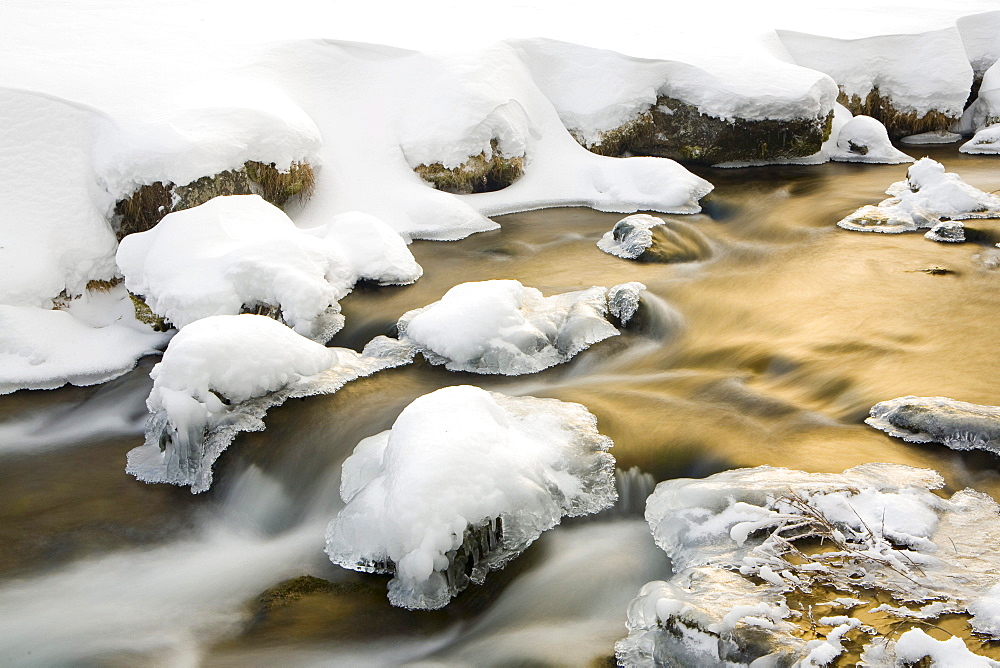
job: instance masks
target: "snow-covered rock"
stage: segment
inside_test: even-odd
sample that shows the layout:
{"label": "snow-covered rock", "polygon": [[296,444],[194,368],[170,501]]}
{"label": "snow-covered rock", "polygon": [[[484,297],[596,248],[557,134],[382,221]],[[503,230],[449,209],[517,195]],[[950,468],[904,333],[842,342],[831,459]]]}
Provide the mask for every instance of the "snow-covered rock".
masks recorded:
{"label": "snow-covered rock", "polygon": [[559,523],[562,517],[589,514],[611,506],[616,499],[613,457],[606,452],[613,443],[596,431],[596,418],[579,404],[529,397],[510,397],[469,386],[447,387],[414,400],[399,416],[391,429],[361,441],[344,464],[340,493],[346,505],[328,527],[326,551],[333,562],[354,570],[394,574],[389,584],[389,602],[405,608],[439,609],[471,582],[482,583],[488,571],[499,568],[518,555],[542,533]]}
{"label": "snow-covered rock", "polygon": [[924,235],[928,240],[950,243],[960,243],[965,241],[964,225],[960,221],[947,220],[937,223]]}
{"label": "snow-covered rock", "polygon": [[[764,466],[723,472],[704,479],[680,479],[661,482],[647,502],[646,515],[656,542],[672,559],[676,573],[670,581],[649,583],[629,608],[629,637],[618,644],[617,653],[629,665],[661,665],[672,660],[687,665],[705,665],[727,660],[748,663],[760,657],[817,666],[838,656],[849,633],[860,642],[862,633],[873,638],[870,648],[886,642],[875,629],[858,624],[857,612],[878,605],[880,596],[895,601],[878,607],[878,611],[900,619],[932,619],[942,614],[979,612],[973,622],[978,632],[995,633],[1000,607],[989,605],[990,589],[998,584],[997,557],[971,547],[1000,534],[1000,505],[983,493],[964,489],[946,500],[932,492],[944,484],[936,472],[892,464],[865,464],[838,474],[807,473]],[[830,597],[821,607],[831,613],[816,622],[831,629],[825,640],[806,643],[794,632],[797,625],[810,623],[813,603],[790,594],[825,595]]]}
{"label": "snow-covered rock", "polygon": [[[405,313],[398,321],[399,341],[420,353],[433,364],[444,364],[448,370],[490,374],[518,375],[536,372],[567,361],[589,346],[619,333],[606,318],[609,295],[628,300],[628,294],[643,289],[642,284],[627,284],[624,291],[597,287],[544,297],[539,290],[524,286],[516,280],[492,280],[459,284],[448,291],[438,302]],[[615,307],[626,322],[632,316],[625,305]]]}
{"label": "snow-covered rock", "polygon": [[982,191],[964,182],[957,174],[945,172],[944,165],[925,156],[908,169],[906,180],[894,183],[885,192],[892,196],[876,205],[866,205],[838,222],[838,226],[852,231],[894,233],[913,231],[922,228],[933,228],[943,220],[959,220],[977,218],[987,218],[1000,216],[1000,196]]}
{"label": "snow-covered rock", "polygon": [[666,262],[680,262],[704,259],[712,255],[711,243],[697,229],[689,225],[645,214],[634,214],[618,221],[610,232],[605,233],[596,245],[605,252],[626,259],[638,259],[643,261]]}
{"label": "snow-covered rock", "polygon": [[835,149],[829,151],[830,158],[835,161],[892,164],[914,162],[913,158],[893,147],[883,124],[870,116],[855,116],[840,128]]}
{"label": "snow-covered rock", "polygon": [[146,405],[152,414],[147,421],[144,445],[129,451],[126,471],[145,482],[160,482],[191,487],[192,494],[207,490],[212,484],[212,465],[240,431],[262,431],[265,411],[289,398],[332,393],[349,381],[395,365],[397,360],[360,355],[349,349],[327,348],[300,335],[272,319],[254,314],[212,316],[195,321],[176,334],[150,375],[155,381]]}
{"label": "snow-covered rock", "polygon": [[891,435],[913,443],[940,443],[957,450],[982,449],[1000,454],[1000,407],[973,404],[942,397],[920,397],[911,395],[879,403],[872,407],[866,423]]}
{"label": "snow-covered rock", "polygon": [[181,328],[201,318],[269,306],[281,320],[303,335],[325,343],[344,323],[337,301],[348,294],[360,277],[391,284],[412,283],[422,273],[400,236],[374,217],[356,212],[340,215],[321,227],[300,231],[282,211],[255,195],[218,197],[198,207],[168,214],[154,229],[125,237],[118,248],[117,259],[129,290],[142,296],[153,312]]}
{"label": "snow-covered rock", "polygon": [[135,320],[132,304],[121,287],[109,293],[86,292],[62,311],[28,306],[0,305],[0,395],[23,389],[53,389],[65,384],[90,385],[101,383],[121,375],[133,369],[139,356],[157,353],[166,343],[170,335],[154,332]]}
{"label": "snow-covered rock", "polygon": [[958,131],[968,134],[974,133],[990,125],[1000,123],[1000,66],[994,64],[987,70],[982,79],[976,100],[967,108],[958,126]]}
{"label": "snow-covered rock", "polygon": [[980,130],[967,142],[960,147],[960,151],[964,153],[975,154],[1000,154],[1000,122],[987,126]]}
{"label": "snow-covered rock", "polygon": [[853,39],[846,39],[782,30],[776,32],[796,64],[829,74],[841,89],[840,101],[855,114],[867,114],[881,121],[893,138],[931,130],[945,130],[962,115],[973,79],[973,74],[959,30],[953,25],[942,29],[908,34],[889,34]]}

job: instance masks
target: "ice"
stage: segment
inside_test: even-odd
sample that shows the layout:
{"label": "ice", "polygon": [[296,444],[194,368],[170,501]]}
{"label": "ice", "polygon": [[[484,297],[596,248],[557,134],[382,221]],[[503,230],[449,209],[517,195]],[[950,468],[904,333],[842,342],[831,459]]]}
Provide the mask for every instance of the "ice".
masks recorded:
{"label": "ice", "polygon": [[[987,218],[1000,216],[1000,196],[982,191],[964,182],[957,174],[945,172],[941,163],[925,157],[918,161],[908,169],[906,180],[894,183],[885,192],[892,196],[876,205],[866,205],[838,222],[838,226],[852,231],[894,233],[913,231],[922,228],[934,228],[943,220],[958,220],[976,218]],[[938,236],[955,236],[954,229],[946,233],[943,228]]]}
{"label": "ice", "polygon": [[937,442],[956,450],[983,449],[1000,455],[1000,407],[973,404],[943,397],[920,397],[911,395],[879,403],[872,407],[866,423],[891,435],[909,442],[920,443]]}
{"label": "ice", "polygon": [[[873,602],[884,595],[898,604],[880,606],[877,610],[904,619],[930,619],[949,613],[975,613],[974,626],[979,632],[995,635],[1000,626],[1000,608],[991,597],[998,589],[997,558],[973,547],[1000,534],[1000,506],[987,495],[970,490],[958,491],[949,500],[934,493],[944,482],[936,472],[892,464],[865,464],[838,474],[807,473],[764,466],[723,472],[704,479],[680,479],[661,482],[647,502],[646,515],[656,542],[674,562],[675,576],[668,582],[649,583],[629,608],[629,638],[618,643],[618,658],[629,657],[626,665],[660,665],[674,660],[686,665],[703,665],[726,660],[747,663],[760,657],[817,666],[839,654],[847,634],[877,635],[876,631],[858,623],[859,595]],[[794,631],[808,612],[793,594],[825,596],[823,605],[841,611],[818,622],[832,627],[825,640],[805,643]],[[699,637],[697,647],[682,638]]]}
{"label": "ice", "polygon": [[151,414],[146,424],[145,444],[129,452],[126,471],[145,482],[161,482],[190,487],[193,494],[207,490],[212,485],[212,465],[240,431],[261,431],[266,410],[288,399],[335,392],[347,382],[397,364],[397,360],[360,354],[348,349],[325,347],[264,316],[246,314],[213,316],[194,321],[177,334],[150,375],[155,381],[146,404]]}
{"label": "ice", "polygon": [[829,150],[830,158],[835,161],[894,164],[913,162],[911,157],[892,146],[885,126],[877,120],[868,116],[855,116],[841,127],[835,148]]}
{"label": "ice", "polygon": [[375,217],[357,212],[341,214],[320,227],[300,231],[283,212],[256,195],[217,197],[202,205],[166,215],[152,230],[126,236],[118,247],[117,260],[130,291],[143,296],[151,309],[177,327],[184,327],[201,318],[253,309],[275,309],[277,317],[302,335],[325,343],[344,323],[337,301],[349,293],[359,278],[394,284],[414,282],[422,273],[400,236]]}
{"label": "ice", "polygon": [[927,232],[924,236],[930,240],[949,243],[960,243],[965,241],[964,225],[959,221],[946,220],[938,223]]}
{"label": "ice", "polygon": [[630,282],[614,286],[607,291],[607,300],[609,313],[616,318],[623,327],[627,325],[639,308],[641,293],[646,290],[646,286],[638,282]]}
{"label": "ice", "polygon": [[653,238],[652,227],[665,224],[663,219],[646,214],[634,214],[618,221],[612,230],[606,233],[597,244],[602,251],[625,259],[637,259],[653,245]]}
{"label": "ice", "polygon": [[448,370],[490,374],[517,375],[531,373],[565,362],[589,346],[619,333],[605,317],[613,290],[616,297],[614,307],[627,322],[629,315],[626,303],[641,284],[625,284],[612,289],[597,287],[544,297],[539,290],[524,286],[516,280],[492,280],[459,284],[448,291],[439,302],[405,313],[397,323],[400,340],[411,345],[433,364],[444,364]]}
{"label": "ice", "polygon": [[511,397],[470,386],[454,386],[421,396],[404,409],[391,429],[361,441],[343,465],[341,495],[346,504],[327,530],[327,552],[334,563],[359,571],[393,574],[388,591],[391,604],[412,609],[440,609],[471,582],[481,584],[489,570],[500,568],[564,517],[590,514],[611,506],[616,499],[613,457],[607,453],[612,441],[596,432],[596,418],[579,404],[529,397]]}
{"label": "ice", "polygon": [[102,297],[83,296],[78,301],[101,301],[107,304],[79,305],[68,310],[54,310],[28,306],[12,306],[0,304],[0,395],[22,389],[53,389],[68,383],[83,386],[101,383],[124,374],[134,368],[139,357],[159,352],[169,339],[168,335],[154,332],[135,320],[130,299],[121,294]]}
{"label": "ice", "polygon": [[901,143],[909,145],[924,145],[947,144],[953,143],[958,141],[962,138],[961,134],[947,131],[931,131],[907,136],[900,138]]}

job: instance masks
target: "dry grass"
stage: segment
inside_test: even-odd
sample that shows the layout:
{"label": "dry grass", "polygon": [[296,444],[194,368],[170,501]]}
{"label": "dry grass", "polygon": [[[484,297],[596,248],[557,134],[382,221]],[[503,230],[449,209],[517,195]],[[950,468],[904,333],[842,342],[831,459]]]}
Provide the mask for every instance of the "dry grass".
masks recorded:
{"label": "dry grass", "polygon": [[643,152],[644,148],[648,146],[655,141],[657,130],[651,110],[646,112],[616,128],[602,132],[598,140],[590,144],[582,141],[580,137],[574,134],[577,141],[596,154],[614,157]]}
{"label": "dry grass", "polygon": [[250,161],[245,164],[244,168],[249,178],[256,187],[257,194],[276,206],[281,207],[291,198],[297,195],[303,200],[307,200],[314,192],[316,178],[313,168],[307,163],[293,162],[287,172],[278,171],[274,163],[267,164],[254,161]]}
{"label": "dry grass", "polygon": [[905,136],[932,131],[947,131],[957,119],[938,111],[933,110],[922,116],[912,112],[900,112],[894,107],[890,98],[881,96],[878,87],[874,87],[863,100],[858,95],[848,96],[841,90],[837,100],[845,106],[855,115],[868,115],[882,122],[891,137],[895,139]]}
{"label": "dry grass", "polygon": [[142,298],[142,297],[129,292],[129,296],[132,300],[136,319],[143,323],[148,325],[155,331],[162,332],[171,329],[172,325],[165,319],[155,314]]}
{"label": "dry grass", "polygon": [[491,154],[482,153],[472,157],[456,168],[447,168],[441,163],[419,165],[413,169],[423,180],[439,190],[457,194],[466,194],[497,191],[510,185],[523,175],[524,163],[524,156],[506,157],[499,151],[497,140],[491,140]]}
{"label": "dry grass", "polygon": [[117,202],[115,212],[118,223],[115,230],[118,239],[121,240],[126,235],[150,229],[171,210],[172,202],[172,184],[165,184],[160,181],[141,187],[130,196]]}

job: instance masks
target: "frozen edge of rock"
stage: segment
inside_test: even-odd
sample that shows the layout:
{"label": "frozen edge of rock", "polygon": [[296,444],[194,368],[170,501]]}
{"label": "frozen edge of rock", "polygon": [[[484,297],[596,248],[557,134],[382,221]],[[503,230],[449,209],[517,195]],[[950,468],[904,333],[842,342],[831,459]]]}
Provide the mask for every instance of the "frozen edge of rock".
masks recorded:
{"label": "frozen edge of rock", "polygon": [[394,575],[387,590],[392,605],[409,609],[440,609],[471,583],[481,584],[490,570],[498,570],[565,517],[593,514],[611,506],[618,499],[611,439],[598,433],[596,417],[582,405],[548,398],[513,397],[470,386],[450,386],[418,398],[403,410],[391,429],[361,441],[344,464],[340,494],[346,504],[327,528],[326,551],[332,562],[356,571]]}
{"label": "frozen edge of rock", "polygon": [[912,443],[939,443],[956,450],[983,449],[1000,455],[1000,407],[980,405],[959,401],[944,397],[921,397],[910,395],[878,403],[872,407],[866,423],[893,436]]}

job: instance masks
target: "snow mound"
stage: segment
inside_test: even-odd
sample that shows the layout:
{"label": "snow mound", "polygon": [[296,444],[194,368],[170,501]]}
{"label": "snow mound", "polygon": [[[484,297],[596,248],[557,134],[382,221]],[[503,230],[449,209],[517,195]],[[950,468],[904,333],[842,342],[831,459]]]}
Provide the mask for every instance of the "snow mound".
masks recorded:
{"label": "snow mound", "polygon": [[613,457],[606,452],[613,442],[596,431],[596,418],[579,404],[529,397],[511,397],[470,386],[447,387],[418,398],[402,411],[391,429],[361,441],[343,465],[341,495],[346,505],[328,527],[326,551],[333,562],[350,569],[395,575],[389,584],[389,602],[410,609],[439,609],[471,582],[482,583],[489,570],[498,569],[518,555],[542,533],[559,523],[562,517],[592,514],[612,505],[616,499]]}
{"label": "snow mound", "polygon": [[300,335],[271,319],[257,314],[211,316],[192,323],[176,334],[150,375],[155,380],[146,404],[152,415],[148,418],[144,445],[129,451],[126,471],[142,481],[189,485],[193,494],[205,491],[212,485],[212,465],[240,431],[263,431],[263,417],[268,409],[290,398],[335,392],[347,382],[395,365],[394,360],[362,355],[348,349],[327,348]]}
{"label": "snow mound", "polygon": [[856,162],[890,164],[897,164],[915,161],[911,157],[892,146],[885,126],[877,120],[868,116],[858,115],[845,123],[840,130],[835,148],[830,148],[828,152],[831,160],[845,162]]}
{"label": "snow mound", "polygon": [[[997,586],[1000,557],[990,554],[984,558],[972,546],[1000,534],[1000,506],[987,495],[971,490],[958,491],[948,500],[932,492],[945,483],[936,472],[892,464],[865,464],[838,474],[808,473],[764,466],[723,472],[704,479],[680,479],[661,482],[647,502],[646,517],[657,543],[673,561],[676,575],[668,582],[649,583],[629,608],[629,637],[617,644],[618,657],[628,665],[660,665],[676,659],[681,665],[704,665],[727,661],[745,663],[764,656],[790,664],[801,659],[804,665],[823,665],[843,652],[843,642],[862,643],[861,634],[875,638],[869,648],[886,641],[877,629],[860,624],[855,615],[887,598],[893,602],[870,609],[901,619],[932,619],[944,614],[978,613],[972,624],[982,634],[1000,629],[1000,606],[991,606],[990,587]],[[817,623],[831,628],[824,641],[804,642],[796,628],[811,621],[814,606],[831,612]]]}
{"label": "snow mound", "polygon": [[[82,386],[98,384],[122,375],[135,367],[137,358],[158,352],[170,337],[166,334],[156,333],[135,320],[131,300],[120,294],[101,299],[109,303],[96,308],[97,313],[86,312],[83,307],[67,310],[52,310],[29,306],[0,305],[0,395],[23,389],[53,389],[68,383]],[[85,294],[80,300],[100,299]]]}
{"label": "snow mound", "polygon": [[619,333],[607,319],[609,289],[598,287],[546,297],[537,289],[524,286],[516,280],[492,280],[459,284],[448,291],[439,302],[405,313],[397,323],[400,340],[412,346],[433,364],[444,364],[448,370],[490,374],[518,375],[536,372],[567,361],[589,346]]}
{"label": "snow mound", "polygon": [[1000,154],[1000,123],[995,123],[980,130],[967,142],[961,146],[959,150],[964,153],[973,154]]}
{"label": "snow mound", "polygon": [[900,635],[893,648],[896,664],[911,665],[918,665],[927,658],[933,666],[949,666],[975,668],[993,668],[1000,667],[1000,662],[976,654],[968,649],[963,639],[953,636],[943,641],[936,640],[921,629],[913,628]]}
{"label": "snow mound", "polygon": [[279,318],[300,334],[325,343],[344,323],[337,301],[350,292],[357,280],[364,278],[386,283],[411,283],[422,274],[399,235],[374,217],[356,212],[343,214],[322,227],[299,230],[283,212],[256,195],[217,197],[200,206],[169,214],[151,230],[125,237],[118,248],[117,259],[129,290],[142,296],[153,311],[180,328],[199,319],[264,307],[275,309]]}
{"label": "snow mound", "polygon": [[[894,233],[913,231],[922,228],[933,228],[944,219],[953,220],[1000,217],[1000,197],[980,190],[964,182],[957,174],[945,172],[941,163],[925,157],[918,161],[908,169],[906,180],[894,183],[885,192],[893,197],[880,202],[877,206],[869,205],[862,207],[836,224],[851,231]],[[949,236],[942,231],[941,237]]]}
{"label": "snow mound", "polygon": [[872,407],[866,423],[891,435],[913,443],[940,443],[957,450],[982,449],[1000,454],[1000,407],[973,404],[942,397],[920,397],[911,395],[879,403]]}

